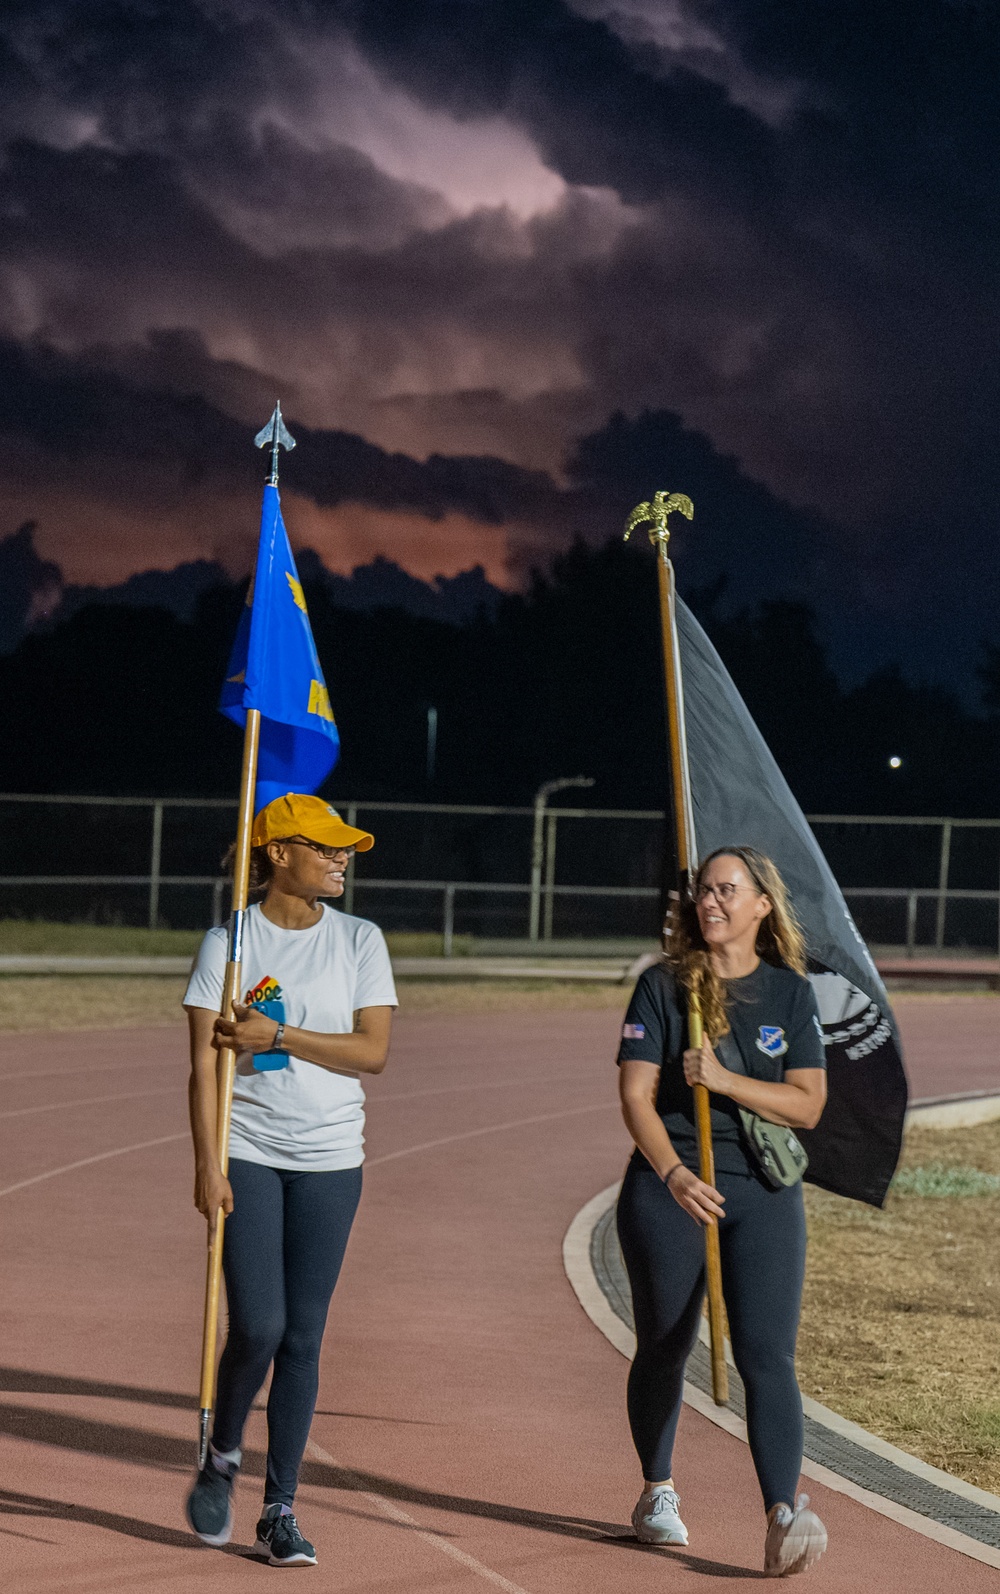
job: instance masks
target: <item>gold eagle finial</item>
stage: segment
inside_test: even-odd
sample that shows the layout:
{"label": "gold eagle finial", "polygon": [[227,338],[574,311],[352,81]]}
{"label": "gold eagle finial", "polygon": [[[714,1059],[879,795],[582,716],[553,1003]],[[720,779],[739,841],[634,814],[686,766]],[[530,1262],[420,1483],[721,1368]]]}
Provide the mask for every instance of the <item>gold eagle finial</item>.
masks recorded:
{"label": "gold eagle finial", "polygon": [[659,548],[665,557],[667,543],[670,535],[667,517],[673,512],[678,512],[693,521],[694,508],[691,499],[683,494],[657,491],[651,501],[645,501],[636,506],[629,515],[624,532],[624,540],[628,540],[633,530],[644,522],[650,522],[649,538],[652,545]]}

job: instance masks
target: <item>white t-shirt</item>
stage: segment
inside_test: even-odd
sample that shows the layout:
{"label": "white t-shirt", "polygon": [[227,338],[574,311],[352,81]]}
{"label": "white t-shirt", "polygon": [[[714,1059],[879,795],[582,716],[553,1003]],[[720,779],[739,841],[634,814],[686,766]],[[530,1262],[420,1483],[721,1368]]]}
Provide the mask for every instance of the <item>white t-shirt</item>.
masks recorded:
{"label": "white t-shirt", "polygon": [[[322,918],[312,928],[295,931],[272,925],[256,903],[247,910],[244,924],[241,975],[242,1001],[267,1000],[269,1014],[293,1027],[325,1033],[352,1033],[355,1011],[365,1007],[398,1005],[388,951],[381,931],[372,923],[323,906]],[[291,1056],[287,1067],[258,1073],[248,1052],[237,1058],[230,1145],[232,1157],[277,1168],[328,1171],[359,1166],[364,1158],[364,1092],[359,1081]],[[205,935],[183,999],[184,1004],[219,1011],[222,1002],[229,933],[220,926]]]}

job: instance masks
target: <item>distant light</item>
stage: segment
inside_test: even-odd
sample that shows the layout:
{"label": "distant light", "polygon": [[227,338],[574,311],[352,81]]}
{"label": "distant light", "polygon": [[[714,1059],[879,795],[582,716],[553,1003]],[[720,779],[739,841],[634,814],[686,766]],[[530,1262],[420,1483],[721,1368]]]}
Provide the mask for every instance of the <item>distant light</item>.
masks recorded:
{"label": "distant light", "polygon": [[898,769],[902,767],[903,759],[897,755],[893,755],[888,759],[889,767],[893,769]]}

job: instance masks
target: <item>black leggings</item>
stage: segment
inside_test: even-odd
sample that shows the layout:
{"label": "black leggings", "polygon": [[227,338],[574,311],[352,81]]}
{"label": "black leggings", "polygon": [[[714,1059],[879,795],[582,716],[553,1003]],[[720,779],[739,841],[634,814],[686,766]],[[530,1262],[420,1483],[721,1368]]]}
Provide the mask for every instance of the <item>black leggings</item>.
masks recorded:
{"label": "black leggings", "polygon": [[[804,1270],[806,1237],[801,1185],[773,1191],[752,1175],[718,1174],[715,1185],[725,1197],[726,1215],[719,1226],[723,1286],[735,1362],[745,1386],[748,1439],[766,1510],[781,1501],[792,1505],[801,1467],[803,1439],[802,1405],[793,1365]],[[703,1230],[676,1202],[669,1190],[652,1170],[630,1164],[619,1196],[617,1227],[633,1296],[637,1349],[628,1382],[628,1415],[645,1480],[657,1482],[671,1477],[673,1447],[682,1398],[684,1366],[697,1334],[705,1286]]]}
{"label": "black leggings", "polygon": [[265,1502],[292,1504],[317,1396],[319,1354],[330,1301],[336,1284],[361,1191],[361,1167],[319,1173],[276,1169],[233,1158],[228,1168],[235,1209],[225,1224],[223,1259],[229,1314],[228,1337],[219,1368],[213,1445],[224,1453],[240,1447],[245,1420],[273,1360],[274,1370],[267,1407],[268,1443]]}

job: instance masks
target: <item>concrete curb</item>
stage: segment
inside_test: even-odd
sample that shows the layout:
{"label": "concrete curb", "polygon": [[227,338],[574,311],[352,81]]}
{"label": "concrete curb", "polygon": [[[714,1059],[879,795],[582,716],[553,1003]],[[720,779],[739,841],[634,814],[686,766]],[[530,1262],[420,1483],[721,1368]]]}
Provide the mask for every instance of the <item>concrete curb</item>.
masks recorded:
{"label": "concrete curb", "polygon": [[[616,1201],[620,1183],[615,1183],[598,1194],[577,1213],[563,1240],[563,1266],[570,1284],[587,1316],[621,1354],[631,1359],[635,1351],[635,1333],[615,1310],[595,1272],[593,1260],[594,1234]],[[874,1468],[894,1469],[954,1499],[959,1514],[963,1500],[976,1512],[996,1514],[1000,1523],[1000,1498],[942,1471],[901,1450],[805,1396],[802,1405],[806,1419],[828,1433],[834,1443],[838,1439],[869,1454]],[[1000,1568],[1000,1549],[963,1533],[934,1518],[862,1486],[820,1462],[808,1459],[803,1461],[803,1474],[932,1540],[983,1563]],[[746,1443],[746,1423],[729,1407],[717,1407],[706,1391],[686,1378],[683,1400],[707,1419]],[[703,1324],[699,1338],[707,1343],[707,1326]],[[732,1364],[728,1343],[727,1360]]]}
{"label": "concrete curb", "polygon": [[1000,1118],[1000,1094],[987,1091],[979,1091],[960,1096],[933,1098],[914,1102],[906,1113],[906,1128],[964,1128],[995,1121]]}

